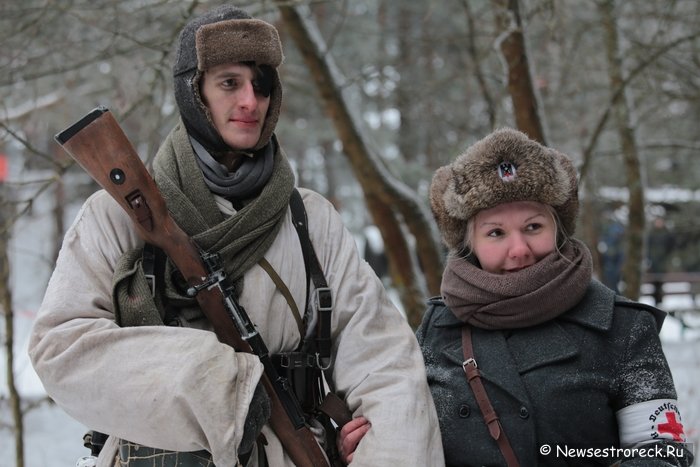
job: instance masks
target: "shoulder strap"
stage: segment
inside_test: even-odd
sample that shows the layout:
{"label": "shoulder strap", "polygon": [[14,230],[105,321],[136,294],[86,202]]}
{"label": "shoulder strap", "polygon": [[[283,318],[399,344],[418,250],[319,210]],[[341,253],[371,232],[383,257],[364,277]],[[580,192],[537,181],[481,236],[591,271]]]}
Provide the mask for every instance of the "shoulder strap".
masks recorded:
{"label": "shoulder strap", "polygon": [[[309,236],[308,227],[308,221],[304,204],[301,195],[298,190],[294,188],[290,201],[293,223],[297,231],[302,249],[307,276],[307,304],[309,300],[309,283],[308,278],[310,277],[314,285],[314,296],[311,305],[315,307],[318,316],[315,340],[317,352],[323,367],[327,367],[330,362],[331,340],[331,314],[333,306],[333,298],[314,248]],[[305,316],[305,321],[308,321],[308,307]]]}
{"label": "shoulder strap", "polygon": [[462,341],[464,360],[462,366],[469,384],[474,394],[476,400],[488,429],[491,436],[497,443],[500,450],[506,461],[508,467],[518,467],[519,463],[510,443],[481,381],[480,373],[474,355],[472,341],[472,334],[470,326],[462,326]]}
{"label": "shoulder strap", "polygon": [[[281,292],[288,304],[296,321],[299,332],[303,339],[305,328],[301,315],[295,301],[286,285],[269,262],[264,257],[257,263],[263,268],[274,283],[279,291]],[[307,283],[308,281],[308,274],[307,276]]]}
{"label": "shoulder strap", "polygon": [[[308,224],[305,207],[300,194],[296,188],[292,192],[290,199],[290,207],[292,218],[292,222],[298,235],[303,254],[306,279],[306,290],[304,303],[308,303],[310,284],[310,268],[307,242],[308,238]],[[305,323],[307,320],[308,306],[304,316]]]}

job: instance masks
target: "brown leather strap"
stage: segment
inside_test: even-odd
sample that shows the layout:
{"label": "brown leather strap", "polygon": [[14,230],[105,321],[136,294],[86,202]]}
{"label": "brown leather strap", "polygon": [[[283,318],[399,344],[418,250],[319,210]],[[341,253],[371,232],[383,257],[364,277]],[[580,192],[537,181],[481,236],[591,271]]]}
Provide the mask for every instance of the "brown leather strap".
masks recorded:
{"label": "brown leather strap", "polygon": [[342,428],[347,423],[352,420],[353,415],[350,411],[346,404],[339,396],[332,392],[329,392],[325,397],[323,401],[319,406],[319,410],[331,418],[338,426],[338,428]]}
{"label": "brown leather strap", "polygon": [[481,381],[480,373],[474,356],[471,333],[471,327],[467,326],[463,326],[462,331],[462,343],[464,359],[462,366],[469,384],[472,390],[490,434],[497,443],[501,452],[505,459],[508,467],[519,467],[519,463],[510,443],[494,409],[491,404],[485,389]]}
{"label": "brown leather strap", "polygon": [[302,341],[304,340],[305,334],[303,321],[296,303],[287,286],[269,262],[263,257],[259,262],[259,264],[265,271],[275,284],[277,288],[282,294],[287,302],[291,310],[297,324]]}

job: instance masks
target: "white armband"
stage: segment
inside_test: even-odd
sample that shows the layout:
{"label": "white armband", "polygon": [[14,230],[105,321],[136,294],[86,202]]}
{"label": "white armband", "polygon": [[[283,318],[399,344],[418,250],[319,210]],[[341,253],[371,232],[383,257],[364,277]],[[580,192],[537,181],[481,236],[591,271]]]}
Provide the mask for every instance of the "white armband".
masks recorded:
{"label": "white armband", "polygon": [[677,401],[670,399],[656,399],[628,406],[616,412],[619,430],[620,445],[624,448],[632,447],[642,444],[662,440],[668,440],[678,442],[686,442],[686,438]]}

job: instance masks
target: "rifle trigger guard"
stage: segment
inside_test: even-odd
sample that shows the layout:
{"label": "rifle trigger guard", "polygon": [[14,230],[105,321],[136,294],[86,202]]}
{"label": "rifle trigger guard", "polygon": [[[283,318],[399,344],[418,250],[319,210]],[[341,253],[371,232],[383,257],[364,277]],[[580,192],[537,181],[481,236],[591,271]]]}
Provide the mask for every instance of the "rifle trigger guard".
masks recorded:
{"label": "rifle trigger guard", "polygon": [[151,211],[141,191],[137,189],[125,197],[130,207],[134,212],[138,222],[145,230],[149,232],[153,230],[153,220]]}

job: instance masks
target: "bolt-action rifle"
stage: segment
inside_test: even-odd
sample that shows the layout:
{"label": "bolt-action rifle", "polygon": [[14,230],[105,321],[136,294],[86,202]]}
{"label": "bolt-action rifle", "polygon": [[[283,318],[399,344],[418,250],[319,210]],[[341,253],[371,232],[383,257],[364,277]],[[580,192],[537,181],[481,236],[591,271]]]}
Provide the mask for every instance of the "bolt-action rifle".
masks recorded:
{"label": "bolt-action rifle", "polygon": [[133,221],[140,236],[146,241],[162,249],[173,262],[189,285],[188,295],[195,296],[201,309],[212,325],[219,340],[238,351],[256,354],[265,366],[261,381],[271,401],[271,417],[269,423],[293,462],[299,467],[328,467],[329,463],[307,424],[302,410],[287,380],[280,376],[271,360],[267,347],[245,311],[234,299],[233,289],[216,255],[201,251],[195,243],[173,220],[153,179],[114,117],[105,107],[97,107],[73,125],[56,135],[55,139],[121,206]]}

